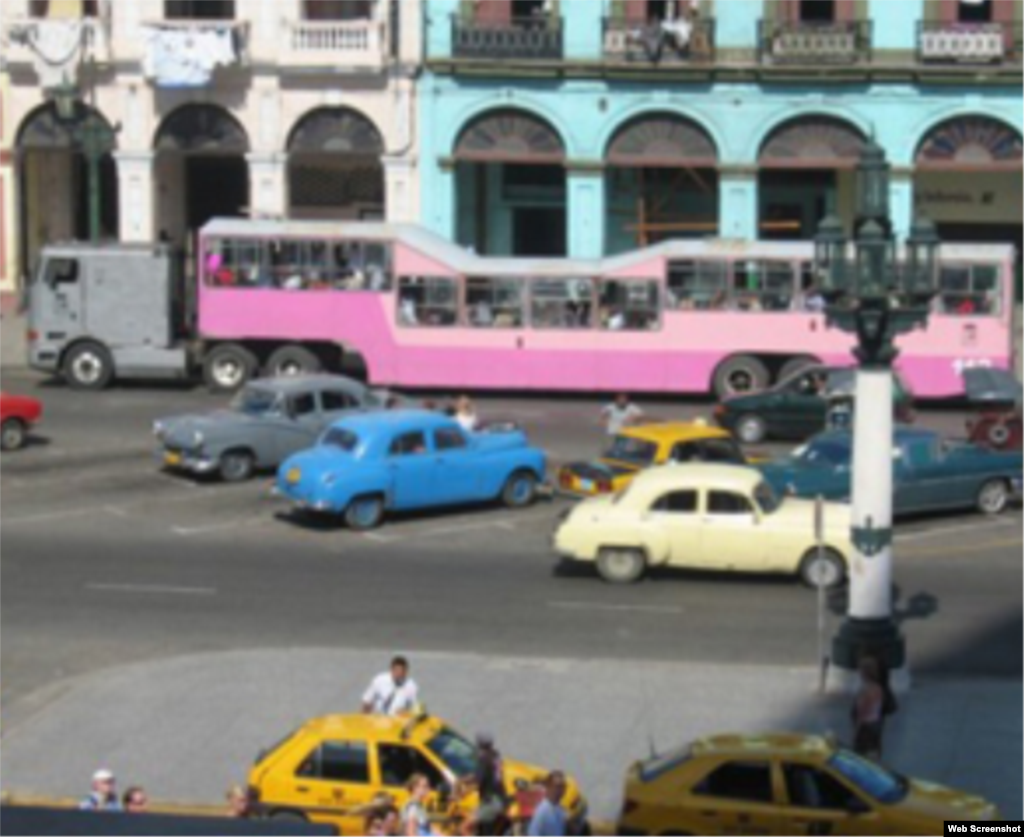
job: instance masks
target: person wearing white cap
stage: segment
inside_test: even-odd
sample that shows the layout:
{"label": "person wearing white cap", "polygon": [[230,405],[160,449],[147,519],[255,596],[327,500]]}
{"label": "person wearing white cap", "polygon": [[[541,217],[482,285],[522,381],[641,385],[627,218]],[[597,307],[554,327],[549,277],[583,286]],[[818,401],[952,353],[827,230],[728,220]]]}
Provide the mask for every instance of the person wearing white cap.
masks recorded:
{"label": "person wearing white cap", "polygon": [[98,769],[92,776],[92,792],[79,803],[79,810],[110,811],[122,811],[121,803],[116,792],[116,779],[112,771],[105,769]]}

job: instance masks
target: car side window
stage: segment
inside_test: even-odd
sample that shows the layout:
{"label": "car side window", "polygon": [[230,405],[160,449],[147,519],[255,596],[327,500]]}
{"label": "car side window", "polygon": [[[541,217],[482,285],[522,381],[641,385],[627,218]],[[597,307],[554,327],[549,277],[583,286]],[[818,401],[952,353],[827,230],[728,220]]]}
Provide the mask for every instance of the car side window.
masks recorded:
{"label": "car side window", "polygon": [[358,404],[355,398],[348,393],[335,390],[323,390],[320,395],[322,410],[326,412],[346,410],[356,408]]}
{"label": "car side window", "polygon": [[388,452],[392,456],[416,455],[426,453],[426,441],[425,434],[421,431],[413,431],[397,436],[393,441]]}
{"label": "car side window", "polygon": [[300,418],[315,413],[317,408],[314,393],[306,393],[292,397],[290,404],[290,411],[293,418]]}
{"label": "car side window", "polygon": [[697,492],[694,490],[669,492],[658,499],[652,507],[652,511],[682,514],[691,514],[697,512]]}
{"label": "car side window", "polygon": [[831,775],[809,765],[787,763],[782,766],[790,805],[809,808],[848,811],[866,807],[866,803],[852,791]]}
{"label": "car side window", "polygon": [[436,450],[441,451],[446,450],[461,449],[467,447],[467,440],[463,433],[457,428],[442,428],[434,431],[434,442]]}
{"label": "car side window", "polygon": [[741,463],[745,461],[736,443],[730,439],[709,439],[700,443],[702,461],[718,463]]}
{"label": "car side window", "polygon": [[77,260],[68,258],[56,258],[48,261],[46,267],[45,282],[52,286],[63,284],[73,284],[77,282],[79,273]]}
{"label": "car side window", "polygon": [[370,779],[367,744],[360,742],[326,741],[313,750],[299,766],[296,772],[297,776],[340,782],[368,784]]}
{"label": "car side window", "polygon": [[670,457],[672,461],[682,463],[694,461],[699,461],[699,450],[696,444],[692,442],[682,442],[676,444],[673,448]]}
{"label": "car side window", "polygon": [[439,769],[417,749],[408,746],[380,744],[377,749],[381,780],[382,785],[405,788],[413,774],[420,773],[428,777],[432,788],[438,788],[445,778]]}
{"label": "car side window", "polygon": [[734,761],[722,764],[702,779],[693,790],[697,795],[770,804],[773,800],[770,763],[765,761]]}
{"label": "car side window", "polygon": [[712,514],[725,515],[735,515],[752,514],[754,510],[749,498],[743,495],[732,492],[722,491],[709,491],[707,511]]}

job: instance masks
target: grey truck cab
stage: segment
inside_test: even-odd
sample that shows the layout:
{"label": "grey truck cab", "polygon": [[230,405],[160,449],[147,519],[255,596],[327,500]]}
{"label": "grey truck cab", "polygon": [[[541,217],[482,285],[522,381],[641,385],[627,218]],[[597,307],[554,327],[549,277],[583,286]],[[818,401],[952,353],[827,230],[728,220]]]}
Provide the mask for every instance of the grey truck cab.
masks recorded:
{"label": "grey truck cab", "polygon": [[117,376],[182,378],[190,374],[187,342],[190,315],[185,294],[182,258],[166,245],[87,244],[77,242],[48,245],[42,250],[39,265],[28,288],[29,360],[31,367],[64,375],[70,386],[81,389],[103,389]]}

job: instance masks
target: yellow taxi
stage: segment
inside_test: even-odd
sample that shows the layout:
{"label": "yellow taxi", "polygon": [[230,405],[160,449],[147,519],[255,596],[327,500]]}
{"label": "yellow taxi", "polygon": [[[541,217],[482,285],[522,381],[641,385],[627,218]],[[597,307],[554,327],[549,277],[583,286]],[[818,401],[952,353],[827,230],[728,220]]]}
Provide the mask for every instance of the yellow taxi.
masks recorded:
{"label": "yellow taxi", "polygon": [[[365,715],[332,715],[309,721],[271,748],[262,752],[249,772],[248,790],[253,811],[260,816],[332,824],[343,834],[362,834],[365,814],[378,793],[389,794],[400,809],[408,800],[406,786],[413,773],[426,774],[433,790],[427,808],[440,824],[455,815],[472,813],[478,805],[477,795],[471,790],[456,797],[451,794],[476,770],[476,746],[439,718],[425,714],[408,717]],[[546,776],[548,770],[503,758],[504,774],[510,799],[523,798]],[[587,806],[575,781],[570,778],[563,804],[576,827],[584,826]],[[512,817],[524,816],[513,805]]]}
{"label": "yellow taxi", "polygon": [[595,461],[568,463],[559,469],[557,482],[559,493],[585,497],[616,492],[626,487],[639,472],[645,468],[670,462],[705,462],[747,464],[747,459],[728,431],[697,420],[692,422],[661,422],[637,425],[624,429],[613,437],[603,455]]}
{"label": "yellow taxi", "polygon": [[776,733],[760,735],[719,735],[698,740],[685,747],[636,763],[627,774],[623,807],[616,834],[625,835],[670,834],[865,835],[908,835],[943,834],[945,820],[993,820],[1000,816],[994,805],[980,797],[920,780],[906,778],[818,736]]}

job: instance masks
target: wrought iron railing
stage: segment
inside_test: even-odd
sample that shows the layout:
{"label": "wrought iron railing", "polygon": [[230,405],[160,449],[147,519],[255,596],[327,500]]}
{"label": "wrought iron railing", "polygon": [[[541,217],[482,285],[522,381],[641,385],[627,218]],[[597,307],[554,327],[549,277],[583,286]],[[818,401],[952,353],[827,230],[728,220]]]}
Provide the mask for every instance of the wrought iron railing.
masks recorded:
{"label": "wrought iron railing", "polygon": [[777,65],[846,64],[858,64],[870,62],[872,55],[872,25],[871,21],[811,22],[771,21],[763,19],[760,23],[759,51],[761,63]]}
{"label": "wrought iron railing", "polygon": [[715,23],[713,19],[679,20],[644,24],[617,18],[603,18],[603,50],[606,61],[649,62],[653,64],[706,63],[713,62],[715,57]]}
{"label": "wrought iron railing", "polygon": [[921,21],[918,25],[918,60],[922,63],[949,64],[990,64],[1019,59],[1019,53],[1015,48],[1016,37],[1011,28],[1005,24],[998,22],[968,23]]}
{"label": "wrought iron railing", "polygon": [[526,18],[516,18],[500,22],[467,20],[457,15],[452,18],[452,47],[454,56],[460,58],[499,59],[561,59],[563,55],[563,31],[561,18],[554,16],[541,16]]}

